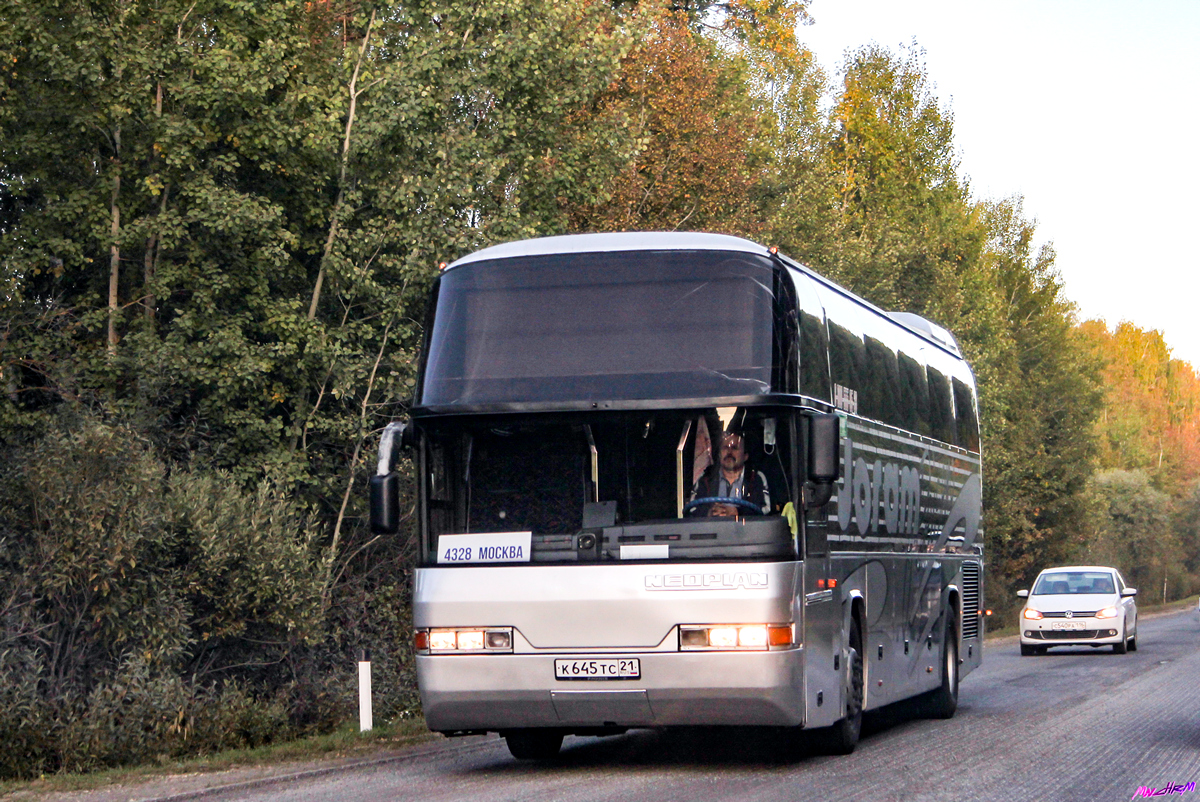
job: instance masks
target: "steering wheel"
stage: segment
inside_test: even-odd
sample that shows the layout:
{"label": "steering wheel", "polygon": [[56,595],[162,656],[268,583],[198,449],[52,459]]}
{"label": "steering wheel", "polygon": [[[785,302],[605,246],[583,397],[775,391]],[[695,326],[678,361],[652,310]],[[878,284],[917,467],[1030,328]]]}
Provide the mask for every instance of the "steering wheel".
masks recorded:
{"label": "steering wheel", "polygon": [[755,504],[745,499],[729,497],[709,497],[699,498],[687,503],[684,507],[684,513],[686,514],[698,507],[713,504],[721,504],[737,506],[753,514],[762,514],[762,508]]}

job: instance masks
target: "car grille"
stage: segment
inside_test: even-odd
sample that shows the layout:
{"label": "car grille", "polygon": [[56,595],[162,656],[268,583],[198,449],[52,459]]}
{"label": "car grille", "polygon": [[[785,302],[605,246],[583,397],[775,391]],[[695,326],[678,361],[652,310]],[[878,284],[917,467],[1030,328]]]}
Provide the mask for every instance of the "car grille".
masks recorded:
{"label": "car grille", "polygon": [[1100,630],[1066,630],[1062,631],[1050,630],[1034,631],[1034,637],[1039,637],[1044,640],[1074,640],[1093,639],[1103,636]]}
{"label": "car grille", "polygon": [[[1090,618],[1095,617],[1096,611],[1072,611],[1072,618]],[[1067,618],[1067,612],[1047,612],[1043,611],[1043,618]]]}

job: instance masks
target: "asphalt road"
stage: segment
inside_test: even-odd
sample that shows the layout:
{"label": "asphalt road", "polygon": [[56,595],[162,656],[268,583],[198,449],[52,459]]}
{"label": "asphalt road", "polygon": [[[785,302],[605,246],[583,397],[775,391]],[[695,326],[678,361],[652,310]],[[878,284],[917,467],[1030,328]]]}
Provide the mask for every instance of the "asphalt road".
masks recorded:
{"label": "asphalt road", "polygon": [[[569,738],[557,763],[533,764],[512,760],[503,742],[494,736],[439,741],[371,764],[298,778],[204,792],[204,800],[422,800],[560,800],[564,802],[600,800],[740,800],[1131,800],[1139,788],[1200,781],[1200,617],[1193,611],[1141,619],[1138,652],[1120,656],[1107,649],[1053,650],[1045,656],[1020,657],[1014,638],[988,645],[983,666],[962,682],[958,715],[950,721],[914,720],[906,708],[894,706],[868,718],[858,750],[846,758],[822,755],[809,744],[790,742],[778,733],[734,730],[686,732],[637,731],[609,738]],[[1200,789],[1170,798],[1200,797]],[[128,788],[126,799],[147,798]]]}

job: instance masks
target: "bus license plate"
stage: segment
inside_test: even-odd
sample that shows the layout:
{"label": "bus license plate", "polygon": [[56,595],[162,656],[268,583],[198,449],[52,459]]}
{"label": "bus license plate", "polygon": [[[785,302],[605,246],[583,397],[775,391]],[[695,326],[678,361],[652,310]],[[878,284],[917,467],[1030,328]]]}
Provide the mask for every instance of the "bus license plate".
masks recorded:
{"label": "bus license plate", "polygon": [[556,659],[554,664],[556,680],[623,680],[640,678],[640,660],[636,658],[615,658],[611,659]]}
{"label": "bus license plate", "polygon": [[1055,630],[1080,630],[1084,629],[1084,622],[1078,621],[1057,621],[1052,623],[1051,627]]}

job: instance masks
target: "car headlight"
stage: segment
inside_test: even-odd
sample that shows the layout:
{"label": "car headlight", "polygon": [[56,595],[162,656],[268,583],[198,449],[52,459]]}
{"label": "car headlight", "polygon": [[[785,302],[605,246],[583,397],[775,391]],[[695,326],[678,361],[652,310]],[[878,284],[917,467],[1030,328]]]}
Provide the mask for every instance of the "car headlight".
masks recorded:
{"label": "car headlight", "polygon": [[1118,610],[1116,606],[1109,606],[1096,612],[1095,617],[1101,619],[1114,618],[1118,616]]}
{"label": "car headlight", "polygon": [[1032,608],[1027,608],[1022,612],[1022,617],[1029,620],[1041,620],[1044,616],[1039,610]]}

